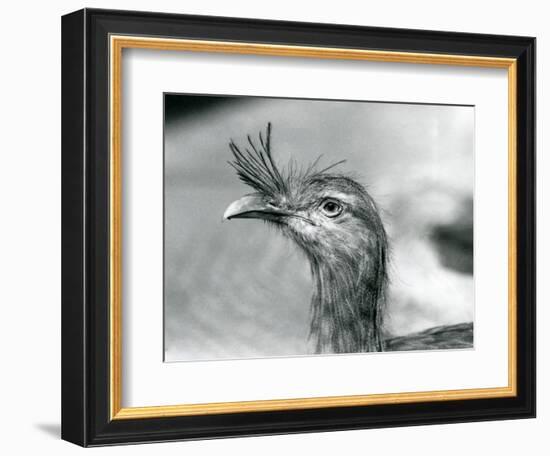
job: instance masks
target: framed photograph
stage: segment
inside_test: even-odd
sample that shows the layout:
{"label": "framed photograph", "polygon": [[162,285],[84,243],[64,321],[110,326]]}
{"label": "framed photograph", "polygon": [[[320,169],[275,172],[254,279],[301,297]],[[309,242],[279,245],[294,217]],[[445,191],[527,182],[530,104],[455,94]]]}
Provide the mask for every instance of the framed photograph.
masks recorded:
{"label": "framed photograph", "polygon": [[86,9],[62,17],[62,438],[83,446],[535,417],[535,38]]}

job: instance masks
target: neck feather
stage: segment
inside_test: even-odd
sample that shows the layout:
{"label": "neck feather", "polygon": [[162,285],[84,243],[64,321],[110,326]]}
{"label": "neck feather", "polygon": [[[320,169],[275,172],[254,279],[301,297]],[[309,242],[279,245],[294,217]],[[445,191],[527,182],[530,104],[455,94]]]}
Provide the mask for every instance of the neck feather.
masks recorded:
{"label": "neck feather", "polygon": [[379,242],[370,249],[369,255],[365,255],[353,261],[322,262],[310,257],[311,266],[314,283],[314,289],[311,306],[312,317],[310,333],[310,337],[314,340],[316,353],[347,353],[380,351],[384,349],[382,329],[387,280],[386,269],[386,246]]}

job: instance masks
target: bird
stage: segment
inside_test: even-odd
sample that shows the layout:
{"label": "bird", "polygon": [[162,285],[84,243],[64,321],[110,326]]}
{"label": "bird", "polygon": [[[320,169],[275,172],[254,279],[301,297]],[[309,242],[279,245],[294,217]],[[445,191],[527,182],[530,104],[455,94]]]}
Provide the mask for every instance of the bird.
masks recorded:
{"label": "bird", "polygon": [[224,220],[243,219],[259,219],[275,227],[301,250],[309,262],[313,284],[309,337],[312,341],[315,353],[335,353],[380,352],[385,350],[384,321],[388,283],[388,237],[377,205],[363,185],[349,175],[335,170],[345,159],[319,169],[320,156],[307,167],[300,167],[293,159],[284,167],[277,165],[272,152],[272,125],[268,122],[265,133],[260,132],[254,140],[248,134],[246,146],[240,148],[232,139],[228,144],[233,157],[228,163],[236,172],[239,179],[254,191],[228,205],[223,216]]}

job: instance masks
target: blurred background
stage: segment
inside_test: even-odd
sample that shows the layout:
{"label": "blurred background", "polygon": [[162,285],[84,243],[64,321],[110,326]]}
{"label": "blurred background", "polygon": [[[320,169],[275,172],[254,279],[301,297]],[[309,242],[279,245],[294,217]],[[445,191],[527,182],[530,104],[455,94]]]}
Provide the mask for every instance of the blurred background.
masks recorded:
{"label": "blurred background", "polygon": [[305,166],[323,154],[319,167],[344,159],[338,170],[352,173],[368,190],[377,202],[390,240],[390,282],[386,328],[388,335],[399,336],[442,325],[474,321],[473,252],[474,107],[457,106],[172,94],[165,94],[165,300],[165,361],[175,361],[306,355],[307,351],[311,281],[308,262],[289,241],[267,225],[254,220],[221,221],[228,204],[252,190],[240,182],[227,162],[231,157],[228,143],[231,138],[238,144],[244,144],[247,133],[256,136],[272,121],[272,151],[278,163],[283,166],[292,157]]}

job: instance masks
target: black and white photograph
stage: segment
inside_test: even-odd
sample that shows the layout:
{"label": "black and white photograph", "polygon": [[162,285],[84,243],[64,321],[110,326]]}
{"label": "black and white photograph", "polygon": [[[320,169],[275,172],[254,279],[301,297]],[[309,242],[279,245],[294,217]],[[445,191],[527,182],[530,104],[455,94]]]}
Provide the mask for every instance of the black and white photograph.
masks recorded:
{"label": "black and white photograph", "polygon": [[541,90],[550,76],[550,29],[544,2],[529,0],[518,3],[466,0],[454,5],[435,0],[376,2],[169,0],[62,0],[58,2],[6,2],[2,10],[2,164],[0,168],[2,303],[1,453],[6,455],[57,456],[120,456],[250,456],[388,456],[543,455],[550,444],[550,333],[543,322],[550,322],[550,236],[550,159],[542,141],[550,115],[550,90]]}
{"label": "black and white photograph", "polygon": [[173,362],[436,350],[471,350],[475,348],[474,243],[474,106],[345,100],[280,98],[254,96],[164,93],[164,362]]}

